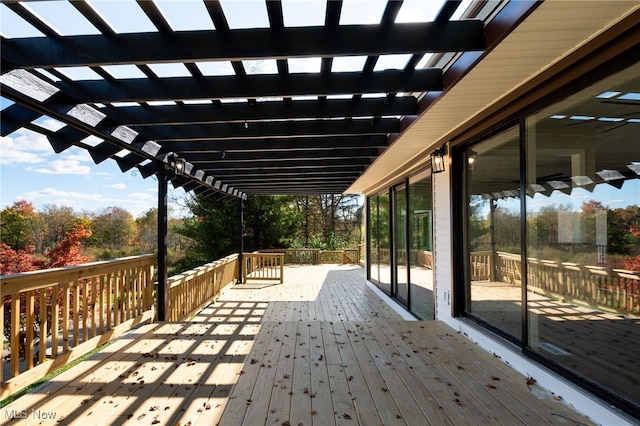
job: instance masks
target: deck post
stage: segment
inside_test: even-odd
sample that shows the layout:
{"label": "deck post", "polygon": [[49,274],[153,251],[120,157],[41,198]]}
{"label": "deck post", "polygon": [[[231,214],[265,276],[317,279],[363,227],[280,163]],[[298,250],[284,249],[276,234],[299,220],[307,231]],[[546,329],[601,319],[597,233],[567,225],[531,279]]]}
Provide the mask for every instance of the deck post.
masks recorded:
{"label": "deck post", "polygon": [[239,199],[239,218],[240,228],[239,242],[238,265],[238,276],[237,283],[239,284],[243,283],[243,271],[245,267],[244,262],[243,256],[244,248],[243,239],[245,227],[244,220],[244,201],[241,196]]}
{"label": "deck post", "polygon": [[167,191],[168,179],[166,166],[163,164],[160,168],[158,175],[158,236],[157,244],[158,248],[158,257],[157,261],[158,265],[157,280],[158,284],[157,289],[157,309],[158,321],[166,321],[166,313],[167,287],[166,285],[167,279]]}

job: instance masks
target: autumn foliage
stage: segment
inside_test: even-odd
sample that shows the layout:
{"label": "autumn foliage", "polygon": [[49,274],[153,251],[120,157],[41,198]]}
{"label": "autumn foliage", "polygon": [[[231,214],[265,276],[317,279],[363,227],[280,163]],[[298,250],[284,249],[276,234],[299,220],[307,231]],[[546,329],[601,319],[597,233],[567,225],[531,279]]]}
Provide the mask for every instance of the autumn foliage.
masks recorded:
{"label": "autumn foliage", "polygon": [[90,258],[82,254],[82,247],[81,243],[83,239],[89,238],[92,234],[91,230],[85,224],[78,222],[73,225],[71,229],[67,232],[64,240],[59,243],[55,248],[45,253],[49,258],[47,268],[53,268],[80,264],[89,262]]}
{"label": "autumn foliage", "polygon": [[43,269],[44,267],[44,262],[32,256],[35,247],[31,245],[26,246],[23,250],[15,250],[5,243],[0,243],[0,275],[4,275]]}
{"label": "autumn foliage", "polygon": [[634,271],[640,271],[640,254],[639,256],[631,257],[626,260],[623,267],[624,269]]}
{"label": "autumn foliage", "polygon": [[[51,250],[45,253],[49,260],[43,261],[33,256],[34,246],[29,244],[22,249],[15,250],[5,243],[0,243],[0,275],[5,275],[38,270],[74,265],[88,262],[90,259],[82,254],[82,240],[91,236],[91,231],[85,222],[78,221],[67,231],[64,239]],[[3,302],[5,306],[4,312],[5,336],[9,337],[11,332],[10,328],[11,296],[5,296]],[[26,314],[25,294],[21,294],[21,312],[23,319]],[[46,292],[47,305],[50,306],[52,301],[52,287],[47,287]],[[51,309],[47,309],[47,322],[51,322]],[[40,296],[41,290],[33,290],[37,301]],[[35,312],[36,324],[40,322],[39,312]],[[39,330],[35,329],[33,334],[39,337]],[[22,346],[20,352],[22,356],[24,352]],[[63,297],[61,290],[58,297]]]}
{"label": "autumn foliage", "polygon": [[23,249],[15,250],[5,243],[0,243],[0,275],[4,275],[30,271],[74,265],[88,262],[90,259],[82,254],[82,240],[91,236],[91,231],[84,223],[76,223],[72,227],[66,234],[65,239],[59,243],[51,250],[45,253],[49,259],[47,262],[32,256],[35,248],[33,245],[28,245]]}

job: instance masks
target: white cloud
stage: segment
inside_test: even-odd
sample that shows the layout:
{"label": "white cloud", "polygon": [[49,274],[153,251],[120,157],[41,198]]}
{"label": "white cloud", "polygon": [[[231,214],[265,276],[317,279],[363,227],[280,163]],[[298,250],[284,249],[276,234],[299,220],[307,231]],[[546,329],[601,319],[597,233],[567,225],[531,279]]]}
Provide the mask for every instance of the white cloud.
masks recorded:
{"label": "white cloud", "polygon": [[15,165],[24,163],[31,164],[44,162],[48,156],[54,154],[54,152],[45,136],[32,131],[23,129],[18,132],[13,132],[11,136],[0,137],[0,164],[11,165]]}
{"label": "white cloud", "polygon": [[137,192],[139,193],[132,193],[128,196],[130,200],[151,200],[156,198],[152,195],[147,193]]}
{"label": "white cloud", "polygon": [[47,188],[22,194],[19,198],[22,199],[33,200],[45,198],[65,200],[70,199],[93,200],[103,200],[102,195],[97,193],[82,193],[74,191],[65,191],[56,189],[48,186]]}
{"label": "white cloud", "polygon": [[69,151],[65,153],[64,158],[70,160],[75,160],[81,162],[91,162],[93,161],[88,151],[84,149],[76,148],[78,147],[72,147]]}
{"label": "white cloud", "polygon": [[106,187],[114,189],[118,189],[119,190],[127,188],[125,187],[127,186],[123,183],[115,183],[117,184],[110,185],[106,185]]}
{"label": "white cloud", "polygon": [[79,161],[75,160],[56,159],[49,163],[48,167],[34,168],[28,168],[28,170],[39,173],[48,174],[60,174],[83,175],[89,175],[92,169],[88,166],[81,165]]}

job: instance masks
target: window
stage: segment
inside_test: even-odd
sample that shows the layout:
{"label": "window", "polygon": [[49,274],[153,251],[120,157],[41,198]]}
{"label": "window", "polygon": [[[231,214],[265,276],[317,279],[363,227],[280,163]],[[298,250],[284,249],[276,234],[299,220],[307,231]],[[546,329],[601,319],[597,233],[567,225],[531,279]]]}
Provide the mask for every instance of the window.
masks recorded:
{"label": "window", "polygon": [[528,280],[527,307],[530,348],[568,369],[640,404],[640,364],[637,357],[640,352],[640,167],[640,99],[628,95],[640,91],[640,65],[637,64],[527,118],[527,146],[528,158],[526,179],[527,261]]}
{"label": "window", "polygon": [[384,192],[369,198],[370,236],[370,249],[369,272],[371,281],[375,283],[386,293],[391,295],[391,269],[390,256],[391,247],[390,222],[391,218],[390,203],[390,197],[388,192]]}
{"label": "window", "polygon": [[467,189],[466,244],[468,263],[466,282],[466,312],[471,315],[493,326],[517,340],[521,339],[522,293],[522,278],[520,272],[520,220],[521,212],[519,196],[520,161],[519,132],[516,126],[470,148],[465,152]]}
{"label": "window", "polygon": [[435,318],[435,307],[433,273],[433,193],[431,171],[423,173],[411,178],[409,182],[409,207],[408,212],[409,222],[410,272],[410,311],[419,318],[427,320]]}
{"label": "window", "polygon": [[466,210],[464,217],[464,284],[455,297],[464,298],[464,314],[520,345],[525,351],[607,398],[635,407],[640,406],[640,362],[640,200],[640,62],[521,119],[519,124],[464,149],[459,163],[464,163],[463,200]]}

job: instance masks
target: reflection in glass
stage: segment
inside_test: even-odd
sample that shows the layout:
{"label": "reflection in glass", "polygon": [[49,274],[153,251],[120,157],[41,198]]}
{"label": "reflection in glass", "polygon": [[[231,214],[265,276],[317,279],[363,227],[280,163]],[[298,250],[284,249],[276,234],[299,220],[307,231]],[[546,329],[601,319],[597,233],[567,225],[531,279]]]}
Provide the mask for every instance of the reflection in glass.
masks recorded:
{"label": "reflection in glass", "polygon": [[411,267],[410,274],[411,281],[410,290],[410,311],[420,318],[426,320],[435,318],[435,309],[433,275],[433,247],[432,242],[433,220],[433,198],[431,174],[428,172],[410,179],[409,194],[409,202],[410,262]]}
{"label": "reflection in glass", "polygon": [[520,156],[518,127],[514,127],[474,146],[465,152],[467,192],[467,246],[469,263],[468,267],[466,311],[476,317],[492,325],[517,339],[521,338],[522,299],[520,265],[521,260],[520,237],[520,221],[521,211],[519,195],[519,186],[520,173],[519,160]]}
{"label": "reflection in glass", "polygon": [[400,302],[406,306],[408,305],[408,268],[406,224],[407,212],[406,185],[401,185],[394,188],[394,232],[396,275],[397,284],[396,289],[396,297]]}
{"label": "reflection in glass", "polygon": [[527,212],[528,290],[527,297],[529,345],[533,350],[580,375],[634,402],[640,404],[640,272],[640,162],[640,123],[640,101],[627,100],[628,93],[640,93],[640,66],[637,64],[527,118]]}
{"label": "reflection in glass", "polygon": [[372,282],[379,282],[379,231],[378,208],[378,196],[375,195],[368,198],[367,206],[369,214],[368,219],[369,233],[368,231],[369,239],[369,257],[368,261],[369,267],[369,277]]}
{"label": "reflection in glass", "polygon": [[390,295],[391,293],[391,276],[390,253],[391,242],[390,239],[390,214],[389,193],[383,193],[369,197],[368,201],[369,217],[369,253],[370,257],[369,262],[369,272],[370,280],[378,285],[383,291]]}
{"label": "reflection in glass", "polygon": [[391,220],[390,197],[388,192],[378,194],[378,207],[379,235],[378,239],[379,249],[379,275],[378,286],[385,292],[390,295],[391,293],[391,268],[390,257],[391,245],[390,226]]}

